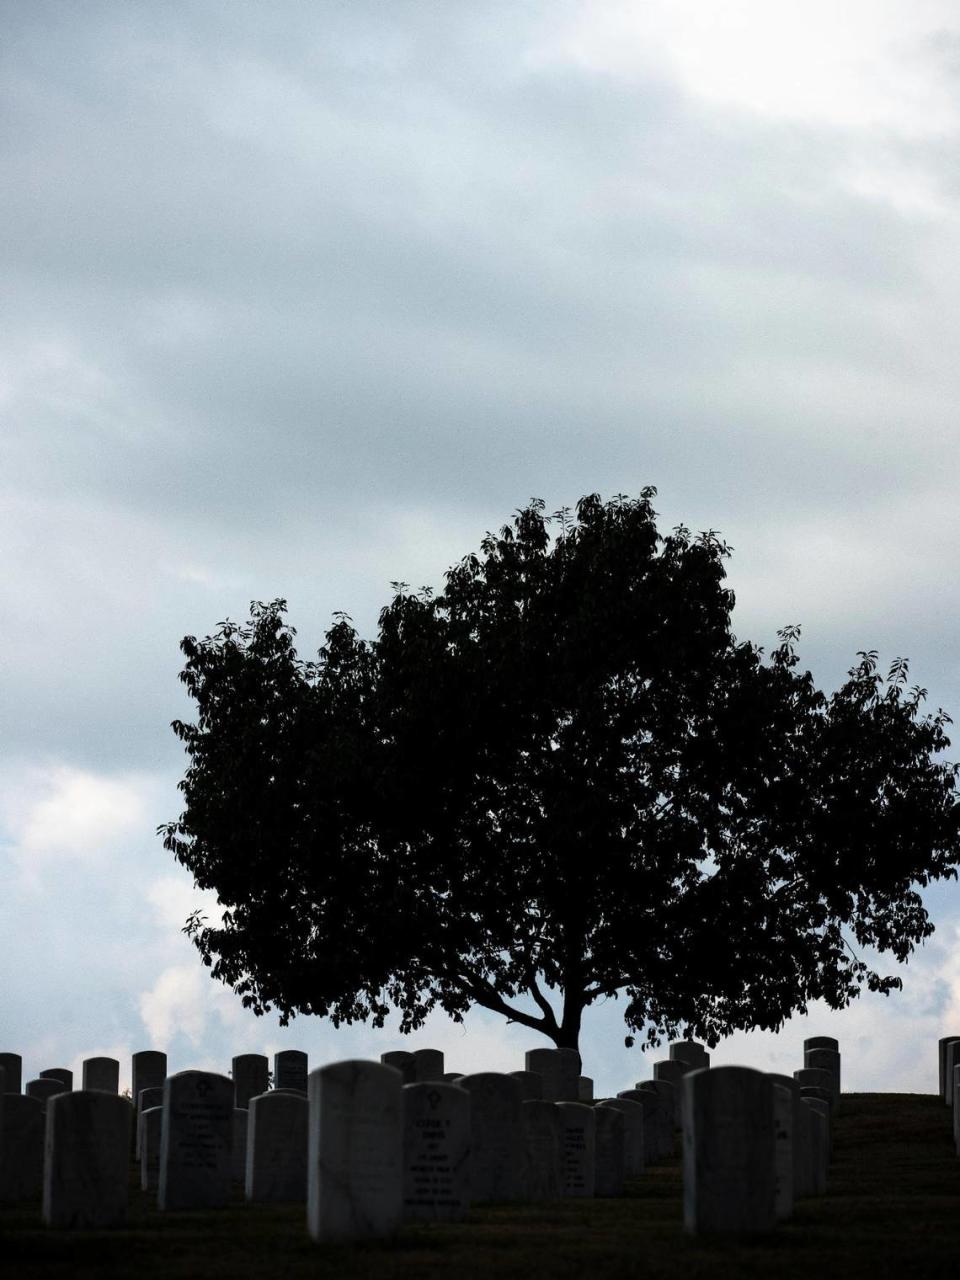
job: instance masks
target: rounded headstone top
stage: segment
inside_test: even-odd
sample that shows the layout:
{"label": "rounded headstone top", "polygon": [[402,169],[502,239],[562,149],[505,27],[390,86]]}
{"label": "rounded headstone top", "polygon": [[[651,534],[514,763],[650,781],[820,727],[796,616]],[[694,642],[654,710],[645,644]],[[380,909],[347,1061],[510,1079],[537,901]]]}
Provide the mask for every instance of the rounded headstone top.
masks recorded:
{"label": "rounded headstone top", "polygon": [[380,1065],[386,1066],[400,1073],[405,1084],[414,1082],[416,1075],[416,1067],[413,1053],[409,1051],[390,1051],[380,1055]]}
{"label": "rounded headstone top", "polygon": [[663,1080],[674,1083],[694,1068],[694,1064],[685,1059],[674,1058],[653,1062],[652,1067],[654,1080]]}
{"label": "rounded headstone top", "polygon": [[813,1109],[818,1111],[829,1119],[830,1108],[828,1099],[819,1097],[816,1095],[822,1091],[801,1089],[801,1100]]}
{"label": "rounded headstone top", "polygon": [[61,1081],[67,1089],[72,1089],[73,1085],[73,1072],[65,1068],[51,1068],[43,1070],[38,1073],[38,1077],[42,1079],[52,1079]]}
{"label": "rounded headstone top", "polygon": [[42,1098],[48,1098],[64,1092],[70,1092],[68,1086],[58,1079],[43,1077],[39,1077],[27,1082],[23,1091],[30,1096]]}
{"label": "rounded headstone top", "polygon": [[832,1037],[824,1036],[817,1036],[804,1039],[803,1048],[805,1052],[814,1049],[828,1049],[839,1052],[839,1044],[838,1040]]}
{"label": "rounded headstone top", "polygon": [[488,1072],[469,1073],[461,1077],[458,1085],[453,1086],[480,1090],[490,1088],[496,1088],[507,1089],[516,1095],[518,1099],[522,1099],[523,1093],[521,1082],[508,1073]]}
{"label": "rounded headstone top", "polygon": [[412,1099],[425,1098],[432,1094],[439,1099],[457,1098],[466,1095],[469,1091],[457,1082],[448,1082],[440,1080],[424,1080],[408,1083],[403,1086],[403,1095]]}
{"label": "rounded headstone top", "polygon": [[5,1080],[3,1087],[5,1093],[20,1094],[22,1077],[22,1058],[18,1053],[0,1053],[0,1067],[5,1071]]}
{"label": "rounded headstone top", "polygon": [[265,1109],[270,1114],[276,1109],[278,1114],[282,1114],[284,1109],[289,1110],[293,1108],[307,1108],[309,1104],[307,1095],[299,1091],[293,1090],[271,1090],[251,1096],[248,1100],[247,1110],[255,1110],[259,1112]]}
{"label": "rounded headstone top", "polygon": [[834,1082],[832,1074],[828,1071],[821,1068],[810,1067],[795,1071],[794,1078],[801,1087],[816,1087],[830,1090]]}
{"label": "rounded headstone top", "polygon": [[704,1045],[693,1040],[672,1041],[668,1046],[668,1059],[688,1062],[692,1067],[704,1067],[709,1065],[709,1055]]}
{"label": "rounded headstone top", "polygon": [[667,1080],[655,1079],[651,1080],[638,1082],[637,1087],[638,1089],[657,1094],[663,1097],[673,1097],[676,1091],[676,1087],[674,1083]]}
{"label": "rounded headstone top", "polygon": [[444,1055],[442,1051],[430,1048],[422,1048],[413,1051],[413,1061],[417,1082],[441,1081],[444,1074]]}
{"label": "rounded headstone top", "polygon": [[825,1069],[836,1075],[839,1071],[841,1059],[839,1051],[823,1048],[807,1049],[804,1054],[804,1066],[809,1069]]}
{"label": "rounded headstone top", "polygon": [[799,1091],[800,1086],[797,1080],[793,1077],[782,1073],[771,1072],[767,1074],[774,1084],[789,1088],[795,1092]]}

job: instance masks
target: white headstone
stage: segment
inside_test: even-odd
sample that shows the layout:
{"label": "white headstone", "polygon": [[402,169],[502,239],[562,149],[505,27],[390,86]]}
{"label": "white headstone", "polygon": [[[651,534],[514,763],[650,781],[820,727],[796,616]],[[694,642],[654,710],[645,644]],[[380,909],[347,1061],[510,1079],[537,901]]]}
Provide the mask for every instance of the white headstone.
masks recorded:
{"label": "white headstone", "polygon": [[577,1101],[579,1096],[579,1082],[582,1072],[582,1061],[579,1051],[568,1048],[561,1048],[556,1051],[560,1056],[560,1076],[561,1088],[563,1095],[560,1101]]}
{"label": "white headstone", "polygon": [[125,1222],[128,1208],[129,1156],[133,1107],[129,1100],[120,1096],[98,1091],[65,1092],[49,1099],[46,1119],[43,1191],[43,1218],[48,1226],[70,1228],[94,1228],[120,1226]]}
{"label": "white headstone", "polygon": [[247,1127],[245,1195],[247,1201],[259,1203],[298,1202],[305,1204],[307,1187],[308,1100],[294,1091],[282,1092],[272,1091],[249,1099],[249,1115]]}
{"label": "white headstone", "polygon": [[672,1156],[674,1149],[674,1140],[673,1131],[681,1128],[682,1118],[682,1109],[680,1097],[680,1088],[666,1080],[657,1079],[639,1082],[636,1087],[642,1091],[648,1091],[656,1094],[662,1101],[666,1112],[670,1119],[671,1125],[668,1142],[669,1149],[668,1154]]}
{"label": "white headstone", "polygon": [[73,1074],[71,1070],[59,1067],[42,1070],[38,1073],[39,1079],[48,1079],[60,1081],[66,1090],[73,1090]]}
{"label": "white headstone", "polygon": [[820,1036],[806,1038],[803,1043],[803,1049],[804,1053],[819,1048],[824,1048],[839,1052],[839,1044],[838,1040],[832,1037]]}
{"label": "white headstone", "polygon": [[946,1064],[945,1089],[944,1101],[946,1105],[952,1108],[954,1103],[954,1069],[960,1062],[960,1040],[949,1042],[946,1046],[945,1060]]}
{"label": "white headstone", "polygon": [[521,1102],[521,1124],[524,1148],[523,1197],[532,1201],[557,1200],[562,1194],[561,1171],[561,1140],[560,1117],[556,1104],[538,1099],[529,1099]]}
{"label": "white headstone", "polygon": [[948,1044],[955,1040],[960,1040],[960,1036],[950,1035],[939,1039],[938,1046],[939,1070],[939,1092],[941,1100],[945,1102],[947,1085],[946,1074],[946,1048]]}
{"label": "white headstone", "polygon": [[793,1072],[794,1077],[801,1089],[816,1089],[822,1091],[826,1098],[832,1101],[833,1097],[833,1078],[830,1072],[819,1069],[805,1068]]}
{"label": "white headstone", "polygon": [[629,1179],[640,1178],[645,1172],[644,1117],[643,1105],[638,1102],[624,1098],[602,1099],[597,1105],[597,1109],[606,1107],[618,1109],[624,1117],[625,1127],[625,1177]]}
{"label": "white headstone", "polygon": [[157,1191],[159,1182],[160,1151],[162,1132],[162,1106],[155,1106],[140,1112],[139,1116],[140,1138],[139,1146],[140,1156],[140,1183],[142,1191]]}
{"label": "white headstone", "polygon": [[622,1196],[624,1192],[626,1157],[625,1117],[619,1110],[609,1107],[597,1106],[591,1110],[595,1121],[595,1177],[594,1194],[598,1197],[614,1198]]}
{"label": "white headstone", "polygon": [[617,1098],[632,1101],[642,1106],[644,1113],[644,1144],[645,1162],[647,1166],[658,1165],[672,1157],[674,1150],[674,1133],[673,1118],[664,1100],[655,1092],[644,1089],[633,1089],[620,1092]]}
{"label": "white headstone", "polygon": [[133,1054],[131,1060],[131,1097],[136,1100],[143,1089],[163,1087],[167,1072],[167,1058],[165,1053],[152,1050],[144,1050]]}
{"label": "white headstone", "polygon": [[51,1098],[70,1091],[60,1080],[50,1078],[39,1078],[27,1082],[24,1089],[25,1095],[39,1100],[46,1115],[47,1102]]}
{"label": "white headstone", "polygon": [[135,1100],[136,1104],[135,1133],[135,1158],[139,1160],[141,1149],[142,1127],[142,1115],[148,1109],[162,1107],[164,1094],[163,1086],[143,1089]]}
{"label": "white headstone", "polygon": [[671,1058],[654,1062],[652,1066],[654,1080],[663,1080],[677,1087],[684,1075],[695,1068],[689,1063],[684,1060]]}
{"label": "white headstone", "polygon": [[794,1200],[794,1179],[793,1168],[794,1156],[793,1125],[794,1091],[784,1085],[773,1083],[774,1097],[775,1171],[775,1212],[777,1220],[787,1220],[792,1216]]}
{"label": "white headstone", "polygon": [[594,1098],[594,1085],[593,1078],[582,1076],[578,1080],[578,1101],[583,1102],[591,1102]]}
{"label": "white headstone", "polygon": [[444,1056],[442,1051],[427,1048],[414,1051],[412,1056],[415,1082],[443,1081],[444,1071]]}
{"label": "white headstone", "polygon": [[524,1161],[521,1118],[522,1096],[520,1083],[509,1075],[496,1073],[478,1073],[464,1076],[458,1084],[471,1095],[471,1199],[474,1204],[496,1201],[513,1201],[522,1198]]}
{"label": "white headstone", "polygon": [[542,1077],[543,1087],[542,1098],[548,1101],[577,1101],[579,1094],[578,1083],[581,1073],[581,1061],[578,1051],[564,1048],[539,1048],[525,1052],[525,1067],[527,1071],[537,1073]]}
{"label": "white headstone", "polygon": [[107,1092],[115,1094],[119,1092],[119,1062],[115,1059],[107,1057],[91,1057],[82,1062],[82,1089],[86,1091],[93,1090]]}
{"label": "white headstone", "polygon": [[4,1081],[3,1088],[6,1093],[20,1094],[22,1086],[22,1059],[20,1055],[13,1053],[0,1053],[0,1068],[4,1073]]}
{"label": "white headstone", "polygon": [[834,1105],[839,1102],[841,1090],[841,1057],[838,1051],[825,1048],[814,1048],[805,1050],[804,1055],[804,1068],[826,1071],[830,1075]]}
{"label": "white headstone", "polygon": [[960,1155],[960,1064],[954,1066],[953,1075],[953,1109],[952,1114],[954,1143],[957,1154]]}
{"label": "white headstone", "polygon": [[18,1093],[5,1095],[3,1102],[0,1135],[0,1204],[15,1204],[38,1197],[42,1190],[44,1143],[44,1120],[43,1105],[39,1099]]}
{"label": "white headstone", "polygon": [[508,1074],[519,1082],[521,1089],[522,1100],[543,1100],[543,1079],[537,1072],[525,1071],[513,1071]]}
{"label": "white headstone", "polygon": [[297,1050],[283,1050],[274,1054],[274,1077],[273,1088],[278,1089],[290,1089],[307,1094],[308,1054]]}
{"label": "white headstone", "polygon": [[403,1140],[403,1218],[412,1221],[460,1221],[470,1208],[471,1094],[458,1085],[426,1080],[403,1088],[404,1129]]}
{"label": "white headstone", "polygon": [[390,1066],[400,1072],[404,1084],[416,1082],[416,1070],[413,1052],[408,1051],[391,1051],[380,1055],[381,1064]]}
{"label": "white headstone", "polygon": [[164,1083],[158,1206],[162,1210],[223,1207],[229,1199],[233,1134],[233,1083],[228,1077],[210,1072],[186,1070],[167,1077]]}
{"label": "white headstone", "polygon": [[249,1112],[247,1108],[239,1108],[233,1107],[232,1119],[231,1180],[245,1187]]}
{"label": "white headstone", "polygon": [[551,1102],[561,1101],[562,1084],[561,1079],[561,1062],[556,1049],[543,1047],[525,1052],[525,1074],[539,1077],[541,1084],[541,1099]]}
{"label": "white headstone", "polygon": [[762,1073],[746,1067],[725,1066],[706,1070],[696,1070],[686,1075],[681,1086],[685,1089],[683,1144],[684,1226],[692,1234],[720,1232],[751,1233],[770,1231],[775,1224],[775,1144],[773,1083]]}
{"label": "white headstone", "polygon": [[269,1086],[269,1062],[265,1055],[250,1053],[233,1056],[231,1072],[234,1086],[234,1107],[247,1109],[250,1099],[266,1092]]}
{"label": "white headstone", "polygon": [[829,1133],[829,1102],[820,1098],[807,1098],[804,1089],[800,1089],[800,1100],[814,1112],[814,1149],[813,1153],[814,1175],[814,1196],[823,1196],[827,1189],[827,1171],[829,1164],[829,1144],[831,1144],[831,1133]]}
{"label": "white headstone", "polygon": [[563,1197],[593,1197],[595,1188],[596,1144],[596,1120],[593,1108],[581,1103],[564,1102],[556,1104],[560,1119],[561,1161],[561,1188]]}
{"label": "white headstone", "polygon": [[803,1113],[806,1117],[808,1136],[806,1147],[809,1163],[808,1179],[811,1195],[823,1195],[826,1190],[829,1135],[828,1104],[819,1100],[802,1098]]}
{"label": "white headstone", "polygon": [[401,1216],[402,1190],[402,1073],[386,1064],[350,1059],[311,1071],[308,1081],[309,1113],[307,1218],[310,1234],[317,1241],[345,1241],[388,1236],[397,1231]]}
{"label": "white headstone", "polygon": [[773,1085],[787,1088],[791,1101],[791,1118],[790,1122],[792,1157],[792,1177],[791,1181],[793,1202],[812,1193],[807,1184],[807,1170],[809,1161],[805,1154],[804,1145],[805,1141],[800,1111],[801,1105],[800,1087],[792,1076],[776,1073],[767,1073]]}
{"label": "white headstone", "polygon": [[668,1047],[668,1055],[670,1059],[683,1061],[688,1063],[692,1069],[700,1069],[710,1067],[710,1056],[704,1045],[692,1040],[683,1040],[670,1043]]}

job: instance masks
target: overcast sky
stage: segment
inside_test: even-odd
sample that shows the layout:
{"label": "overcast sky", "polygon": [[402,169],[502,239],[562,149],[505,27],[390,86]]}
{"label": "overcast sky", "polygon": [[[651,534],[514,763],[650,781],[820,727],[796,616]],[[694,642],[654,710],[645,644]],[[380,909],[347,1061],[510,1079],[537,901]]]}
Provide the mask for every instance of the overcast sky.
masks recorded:
{"label": "overcast sky", "polygon": [[[303,1046],[314,1063],[426,1044],[445,1049],[449,1069],[514,1069],[538,1037],[482,1015],[457,1028],[439,1019],[404,1045],[396,1032],[254,1018],[207,976],[179,927],[200,898],[153,833],[178,812],[183,756],[168,723],[191,712],[178,683],[180,638],[247,615],[249,600],[284,596],[307,656],[340,608],[368,635],[395,579],[428,585],[534,495],[557,507],[656,484],[662,527],[717,528],[731,544],[736,633],[769,647],[782,624],[803,624],[802,661],[831,689],[865,647],[908,658],[931,703],[960,718],[957,611],[960,210],[960,14],[949,0],[726,0],[257,3],[244,0],[0,0],[0,617],[0,936],[3,954],[0,1049],[22,1052],[27,1075],[101,1054],[165,1047],[172,1067],[228,1068],[233,1053]],[[950,882],[927,895],[938,932],[904,971],[904,993],[793,1021],[780,1036],[731,1037],[714,1059],[792,1071],[805,1033],[837,1034],[849,1088],[933,1090],[936,1037],[960,1029],[960,888]],[[613,1001],[587,1018],[584,1067],[608,1093],[651,1075],[649,1057],[623,1049],[622,1013]]]}

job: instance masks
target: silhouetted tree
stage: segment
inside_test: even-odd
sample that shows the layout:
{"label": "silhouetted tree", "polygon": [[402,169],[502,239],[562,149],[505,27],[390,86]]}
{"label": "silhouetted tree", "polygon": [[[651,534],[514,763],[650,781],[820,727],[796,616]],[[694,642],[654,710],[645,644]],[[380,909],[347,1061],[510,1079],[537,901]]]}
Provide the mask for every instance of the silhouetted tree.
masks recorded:
{"label": "silhouetted tree", "polygon": [[197,723],[174,725],[189,754],[183,816],[162,829],[166,846],[225,907],[222,925],[192,917],[187,926],[206,964],[252,1008],[382,1023],[393,1005],[408,1032],[437,1005],[457,1019],[473,1004],[495,1011],[565,1046],[577,1047],[583,1010],[600,998],[624,992],[626,1027],[655,1043],[681,1028],[712,1043],[733,1029],[775,1028],[815,997],[842,1008],[864,987],[888,993],[901,979],[876,972],[853,948],[874,948],[903,960],[932,929],[917,888],[954,872],[959,856],[956,766],[939,760],[948,716],[918,714],[924,690],[907,690],[907,665],[898,659],[884,681],[874,652],[862,652],[845,685],[828,697],[796,665],[797,628],[786,628],[771,655],[730,633],[733,593],[723,586],[729,548],[712,532],[658,534],[650,487],[637,499],[584,497],[573,514],[557,512],[553,539],[538,501],[448,572],[442,593],[410,593],[399,583],[370,643],[338,614],[315,663],[298,658],[282,601],[254,605],[248,624],[222,623],[211,638],[185,638],[183,680],[197,704]]}

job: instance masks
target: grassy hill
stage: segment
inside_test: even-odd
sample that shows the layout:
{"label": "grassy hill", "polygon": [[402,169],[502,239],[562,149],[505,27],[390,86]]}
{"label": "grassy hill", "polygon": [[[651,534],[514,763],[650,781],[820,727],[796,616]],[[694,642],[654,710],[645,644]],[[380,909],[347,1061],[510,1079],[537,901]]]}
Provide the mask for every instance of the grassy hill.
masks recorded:
{"label": "grassy hill", "polygon": [[836,1121],[830,1187],[826,1197],[799,1202],[794,1220],[767,1237],[753,1240],[707,1242],[688,1239],[682,1232],[680,1168],[678,1162],[652,1171],[620,1201],[566,1201],[546,1206],[505,1206],[473,1211],[466,1223],[451,1227],[405,1228],[392,1243],[349,1247],[315,1246],[306,1234],[303,1209],[235,1206],[218,1212],[160,1215],[138,1190],[133,1197],[130,1227],[116,1232],[53,1232],[42,1227],[37,1209],[0,1210],[0,1275],[23,1280],[45,1277],[72,1280],[127,1276],[153,1280],[243,1280],[247,1277],[320,1277],[332,1280],[471,1280],[475,1277],[557,1280],[583,1276],[677,1280],[722,1276],[780,1280],[877,1280],[886,1276],[916,1280],[939,1275],[960,1253],[960,1163],[954,1154],[948,1110],[932,1095],[846,1094]]}

